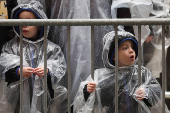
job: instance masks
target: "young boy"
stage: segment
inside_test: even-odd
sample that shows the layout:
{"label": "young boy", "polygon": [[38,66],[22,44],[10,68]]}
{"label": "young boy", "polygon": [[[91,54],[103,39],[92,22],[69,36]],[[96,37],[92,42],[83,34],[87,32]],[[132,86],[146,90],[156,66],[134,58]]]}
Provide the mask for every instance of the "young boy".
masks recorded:
{"label": "young boy", "polygon": [[[131,33],[123,31],[118,31],[118,88],[118,113],[138,113],[138,105],[141,104],[141,110],[140,108],[141,113],[148,113],[152,111],[153,113],[157,112],[161,113],[161,107],[158,105],[161,105],[161,88],[158,82],[152,76],[149,70],[142,66],[141,69],[141,81],[142,83],[140,87],[138,87],[138,66],[133,64],[138,55],[138,44],[136,39]],[[103,56],[102,56],[105,68],[95,70],[94,75],[94,80],[92,80],[91,76],[85,81],[80,84],[79,90],[74,103],[74,113],[91,113],[93,109],[95,113],[114,113],[115,109],[115,62],[115,32],[113,31],[105,35],[104,39]]]}
{"label": "young boy", "polygon": [[[44,40],[44,26],[23,26],[22,31],[23,29],[23,89],[22,93],[23,97],[23,109],[22,107],[24,113],[40,113],[44,112],[43,104],[44,98],[44,87],[43,89],[44,81],[44,44],[43,46]],[[6,113],[20,113],[20,98],[19,100],[20,94],[20,38],[19,40],[20,34],[20,30],[19,26],[13,26],[14,30],[18,37],[13,39],[8,42],[3,46],[2,53],[0,57],[0,72],[1,80],[5,80],[8,83],[7,86],[6,92],[3,92],[0,102],[3,105],[0,105],[0,111]],[[55,112],[60,113],[64,113],[67,109],[67,102],[65,101],[67,96],[67,90],[63,86],[59,86],[58,83],[65,74],[66,70],[66,64],[64,56],[59,46],[55,44],[48,40],[47,43],[47,73],[48,95],[47,99],[48,103],[48,112],[52,113]],[[12,19],[47,19],[46,15],[40,2],[35,1],[31,1],[30,3],[21,4],[15,7],[12,12]]]}

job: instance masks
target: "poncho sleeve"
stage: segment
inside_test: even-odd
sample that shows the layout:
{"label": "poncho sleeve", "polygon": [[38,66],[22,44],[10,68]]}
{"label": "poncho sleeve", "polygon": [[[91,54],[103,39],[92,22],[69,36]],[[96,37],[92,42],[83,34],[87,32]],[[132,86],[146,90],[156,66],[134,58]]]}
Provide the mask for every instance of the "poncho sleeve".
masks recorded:
{"label": "poncho sleeve", "polygon": [[[160,85],[157,80],[153,77],[151,73],[147,68],[144,67],[143,66],[141,71],[142,73],[142,85],[138,88],[145,88],[147,92],[146,95],[145,99],[147,99],[147,101],[150,106],[145,106],[147,105],[146,101],[144,101],[145,103],[145,105],[142,101],[144,100],[139,101],[141,100],[138,100],[134,95],[134,99],[140,104],[141,104],[146,111],[148,110],[147,107],[150,107],[148,108],[152,111],[150,112],[156,112],[161,113],[162,111],[161,112],[162,108],[162,90]],[[169,113],[169,111],[166,106],[165,109],[166,113]],[[138,89],[137,87],[136,91]]]}

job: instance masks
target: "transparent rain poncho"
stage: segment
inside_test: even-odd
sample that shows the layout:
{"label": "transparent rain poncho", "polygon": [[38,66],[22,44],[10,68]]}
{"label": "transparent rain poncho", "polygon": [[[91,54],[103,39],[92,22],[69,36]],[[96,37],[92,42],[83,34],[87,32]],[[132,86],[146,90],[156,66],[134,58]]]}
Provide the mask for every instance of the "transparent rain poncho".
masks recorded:
{"label": "transparent rain poncho", "polygon": [[[152,2],[151,0],[113,0],[112,3],[111,10],[112,18],[117,18],[117,9],[120,8],[129,8],[131,14],[131,18],[148,18],[150,13],[151,13],[152,9],[153,9]],[[149,36],[150,32],[149,26],[148,25],[146,26],[141,26],[141,29],[142,45],[143,43],[148,36]],[[135,37],[138,37],[138,28],[137,26],[133,26]]]}
{"label": "transparent rain poncho", "polygon": [[[124,0],[85,0],[81,1],[77,0],[50,0],[46,3],[47,0],[35,0],[41,2],[46,10],[49,14],[49,18],[54,19],[103,19],[116,18],[117,8],[121,8],[125,7],[130,9],[131,13],[131,18],[148,18],[150,13],[153,12],[153,4],[157,4],[159,5],[161,0]],[[73,101],[78,89],[78,85],[87,78],[90,73],[91,69],[90,67],[91,63],[90,57],[91,53],[91,30],[90,26],[71,26],[71,35],[70,33],[71,41],[71,70],[71,100]],[[94,63],[95,69],[104,67],[102,61],[102,38],[106,33],[114,30],[112,26],[94,26],[94,30],[95,56]],[[50,35],[49,39],[60,46],[64,54],[67,58],[67,26],[50,26]],[[161,59],[160,55],[161,50],[156,52],[155,57],[153,58],[151,63],[147,66],[147,64],[143,64],[151,70],[154,77],[158,77],[161,70]],[[149,26],[142,26],[142,44],[150,33]],[[145,61],[150,61],[152,57],[154,49],[146,52],[150,57],[146,57]],[[133,26],[135,31],[135,36],[138,37],[137,26]],[[17,0],[19,4],[29,0]],[[67,81],[67,77],[65,76],[63,81]],[[67,87],[67,82],[63,82],[64,83]],[[145,47],[148,49],[151,47]],[[158,14],[158,12],[155,13]],[[164,0],[167,1],[169,0]]]}
{"label": "transparent rain poncho", "polygon": [[[8,86],[5,82],[5,73],[9,70],[17,66],[20,66],[20,39],[21,38],[17,37],[4,44],[0,58],[0,82],[1,86],[0,99],[0,112],[7,113],[14,113],[14,111],[20,107],[19,101],[20,93],[20,81],[11,82]],[[47,68],[49,69],[51,81],[51,86],[54,91],[54,98],[51,98],[49,89],[47,90],[48,112],[51,113],[65,113],[67,110],[67,89],[64,87],[58,84],[62,78],[65,74],[66,70],[66,64],[64,56],[59,46],[48,40],[47,41]],[[44,111],[43,100],[44,102],[44,76],[40,77],[36,76],[38,75],[33,74],[29,78],[25,77],[23,77],[23,108],[22,108],[24,113],[43,113]],[[23,67],[30,67],[35,68],[40,67],[44,67],[44,36],[39,37],[36,41],[32,41],[25,38],[23,38]],[[47,18],[40,3],[35,1],[34,1],[29,4],[21,4],[14,9],[12,13],[12,17],[14,17],[15,13],[15,11],[19,11],[21,7],[22,8],[26,9],[30,9],[35,13],[42,19],[46,19]],[[14,27],[14,30],[19,37],[19,31],[15,31],[17,27]]]}
{"label": "transparent rain poncho", "polygon": [[[112,18],[111,15],[111,6],[112,0],[106,0],[108,1],[102,0],[70,0],[37,0],[35,1],[40,1],[43,5],[45,9],[46,6],[46,12],[49,18],[52,19],[107,19]],[[77,92],[80,82],[86,80],[91,70],[90,65],[91,67],[91,27],[89,26],[71,26],[70,29],[71,33],[70,34],[71,41],[70,45],[71,55],[70,60],[71,58],[71,70],[70,68],[71,74],[71,101],[73,102],[75,96]],[[95,62],[94,60],[95,65],[95,69],[103,67],[102,56],[101,58],[102,50],[102,38],[106,33],[114,30],[112,25],[110,26],[94,26],[95,50]],[[68,56],[67,45],[67,27],[65,26],[52,26],[51,25],[48,39],[57,44],[60,46],[66,58]],[[64,81],[67,81],[67,76],[63,76],[62,82],[67,88],[67,83]],[[19,4],[29,0],[17,0]]]}
{"label": "transparent rain poncho", "polygon": [[[143,45],[143,65],[147,67],[151,72],[152,74],[155,78],[159,78],[162,71],[162,54],[159,53],[162,53],[162,26],[160,25],[150,25],[151,33],[150,33],[153,38],[148,41],[148,40],[145,41]],[[169,18],[169,4],[170,2],[165,0],[163,3],[162,0],[153,0],[153,10],[152,10],[149,18],[153,19],[158,18]],[[167,48],[169,47],[170,43],[170,32],[169,25],[166,25],[165,28],[165,56],[167,52]]]}
{"label": "transparent rain poncho", "polygon": [[[80,82],[86,80],[91,71],[91,27],[89,26],[71,26],[70,29],[70,53],[70,58],[71,64],[70,62],[71,68],[70,66],[71,76],[71,101],[73,102],[79,86]],[[111,6],[111,0],[106,1],[102,0],[51,0],[51,14],[50,18],[53,19],[106,19],[111,18],[111,14],[110,10]],[[94,55],[95,59],[94,64],[95,62],[95,68],[99,68],[103,67],[102,56],[101,58],[102,50],[102,38],[106,33],[111,31],[113,30],[113,26],[94,26],[94,39],[95,53]],[[51,34],[50,40],[54,41],[55,43],[59,44],[64,53],[65,56],[68,56],[67,45],[67,38],[68,36],[67,31],[67,27],[65,26],[51,26],[50,29],[50,36]],[[67,79],[66,76],[65,79]],[[54,38],[57,37],[59,38]]]}
{"label": "transparent rain poncho", "polygon": [[[141,85],[142,86],[138,87],[138,66],[136,65],[130,65],[132,66],[120,67],[118,69],[118,113],[138,113],[138,105],[141,105],[141,110],[140,108],[141,113],[161,113],[162,107],[161,109],[162,104],[161,103],[162,97],[161,88],[159,84],[155,78],[153,77],[148,69],[142,66],[141,69]],[[105,35],[104,40],[104,47],[102,56],[105,67],[100,69],[95,70],[94,75],[94,80],[89,76],[86,81],[82,82],[81,83],[79,88],[78,93],[74,102],[74,113],[92,113],[93,109],[95,113],[114,113],[115,107],[115,75],[115,66],[111,65],[108,59],[108,56],[110,45],[115,36],[115,32],[114,31]],[[90,94],[87,100],[85,102],[83,90],[85,85],[89,83],[87,82],[96,82],[96,90]],[[146,92],[145,97],[143,100],[137,100],[135,91],[140,88],[144,88]],[[133,35],[131,34],[123,31],[119,31],[118,34],[122,36]],[[169,113],[169,112],[166,106],[166,112]]]}

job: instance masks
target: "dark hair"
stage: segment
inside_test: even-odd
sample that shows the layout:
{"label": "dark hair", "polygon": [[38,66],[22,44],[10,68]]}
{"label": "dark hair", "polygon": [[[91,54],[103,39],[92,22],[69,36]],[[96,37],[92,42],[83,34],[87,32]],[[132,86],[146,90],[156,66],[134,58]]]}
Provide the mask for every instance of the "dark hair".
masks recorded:
{"label": "dark hair", "polygon": [[[117,8],[117,18],[131,18],[131,13],[129,8],[125,8],[123,7],[121,8]],[[133,34],[134,36],[134,30],[132,25],[127,25],[129,26],[125,25],[124,26],[124,30]]]}
{"label": "dark hair", "polygon": [[[124,41],[129,38],[131,38],[134,44],[134,49],[136,54],[136,58],[137,58],[138,52],[138,45],[136,44],[137,42],[136,38],[134,36],[130,35],[126,35],[126,37],[124,36],[118,35],[118,45],[122,43],[122,41]],[[115,50],[115,36],[114,39],[111,43],[109,49],[109,51],[108,58],[110,62],[112,59],[112,63],[110,64],[115,65],[115,63],[113,59],[112,54],[114,54]]]}

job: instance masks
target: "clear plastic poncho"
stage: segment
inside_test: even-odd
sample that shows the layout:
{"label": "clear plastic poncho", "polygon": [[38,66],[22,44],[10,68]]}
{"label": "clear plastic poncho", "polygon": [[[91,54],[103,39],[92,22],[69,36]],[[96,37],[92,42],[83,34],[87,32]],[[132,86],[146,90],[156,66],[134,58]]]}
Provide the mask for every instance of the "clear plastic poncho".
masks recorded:
{"label": "clear plastic poncho", "polygon": [[[120,67],[118,69],[118,112],[121,113],[138,113],[138,105],[141,105],[141,110],[140,108],[141,113],[161,113],[161,94],[161,88],[159,84],[155,78],[153,77],[148,69],[144,67],[141,67],[141,85],[142,86],[138,87],[138,66],[136,65],[130,65],[132,66]],[[115,77],[115,66],[114,66],[109,63],[108,56],[110,45],[115,36],[115,32],[114,31],[105,35],[104,40],[104,44],[103,55],[102,55],[105,68],[103,68],[95,70],[94,75],[94,80],[89,76],[86,81],[82,82],[81,83],[79,88],[78,93],[74,102],[74,113],[92,113],[93,109],[95,113],[113,113],[115,109]],[[89,83],[87,82],[96,82],[96,89],[95,91],[91,93],[87,100],[88,101],[85,101],[83,91],[84,86]],[[145,98],[152,107],[148,107],[146,103],[142,100],[138,100],[135,95],[135,91],[139,88],[145,88],[147,91]],[[117,33],[122,36],[133,35],[123,31]],[[169,112],[166,107],[166,112],[170,113]]]}
{"label": "clear plastic poncho", "polygon": [[[91,71],[91,27],[89,26],[71,26],[70,29],[70,42],[71,40],[70,46],[71,44],[70,51],[71,53],[70,58],[71,64],[70,62],[71,67],[70,72],[71,70],[71,101],[73,102],[79,86],[80,82],[86,80]],[[51,6],[51,14],[50,18],[53,19],[104,19],[111,18],[111,14],[110,10],[111,6],[111,0],[103,1],[105,0],[55,0],[51,0],[52,2],[50,8]],[[101,58],[102,50],[102,38],[106,33],[111,31],[113,30],[113,26],[94,26],[94,40],[95,52],[94,54],[95,60],[94,62],[95,68],[99,68],[103,67],[102,56]],[[64,54],[67,58],[68,54],[67,47],[67,27],[65,26],[51,26],[50,29],[50,36],[51,34],[50,40],[54,41],[55,43],[59,44],[64,53]],[[64,81],[67,81],[67,77],[65,77]],[[55,38],[55,37],[59,37],[60,38]]]}
{"label": "clear plastic poncho", "polygon": [[[111,20],[111,6],[112,0],[90,0],[92,1],[86,0],[81,0],[83,1],[77,0],[37,0],[35,1],[40,1],[43,5],[45,9],[46,6],[46,12],[49,18],[52,19],[106,19],[110,18]],[[70,56],[71,62],[71,101],[73,102],[79,86],[80,82],[86,80],[91,71],[91,67],[90,69],[91,63],[91,27],[89,26],[71,26],[71,35],[70,33],[71,41],[70,46],[71,54],[71,58]],[[106,33],[114,30],[113,26],[94,26],[95,50],[95,59],[94,63],[95,65],[95,69],[99,68],[104,67],[103,64],[101,55],[102,53],[102,38]],[[51,26],[50,28],[49,35],[48,39],[57,44],[60,46],[65,56],[66,59],[68,55],[67,46],[67,27],[65,26]],[[65,85],[66,88],[67,86],[67,76],[64,76],[60,83]],[[19,4],[29,0],[17,0]]]}
{"label": "clear plastic poncho", "polygon": [[[117,18],[117,9],[120,8],[128,8],[130,9],[131,17],[132,18],[148,18],[150,13],[151,12],[153,8],[152,1],[150,0],[113,0],[112,3],[111,10],[112,18]],[[150,34],[150,30],[148,25],[144,26],[141,26],[141,35],[142,41],[141,39],[142,44],[149,35]],[[138,37],[138,26],[133,26],[135,35],[135,37]]]}
{"label": "clear plastic poncho", "polygon": [[[143,65],[147,67],[151,71],[152,75],[156,78],[159,78],[162,71],[162,38],[162,26],[160,25],[152,25],[150,26],[151,30],[151,36],[153,36],[153,38],[151,39],[148,38],[144,43],[143,46]],[[169,18],[169,10],[170,6],[169,5],[170,1],[166,1],[166,0],[164,2],[161,0],[153,0],[153,10],[152,10],[149,18],[153,19],[154,18]],[[169,47],[170,43],[170,32],[169,25],[166,25],[165,28],[165,56],[167,53],[167,48]]]}
{"label": "clear plastic poncho", "polygon": [[[13,113],[17,111],[15,110],[20,108],[19,100],[20,94],[20,81],[13,82],[11,83],[7,86],[5,82],[5,74],[8,70],[17,66],[20,66],[20,41],[19,37],[15,38],[14,38],[8,42],[3,46],[2,53],[0,57],[0,82],[2,90],[1,89],[0,96],[0,112],[7,113]],[[67,90],[65,87],[61,86],[58,84],[62,78],[65,74],[66,70],[66,64],[64,56],[59,46],[48,40],[47,41],[47,68],[48,68],[50,72],[51,82],[52,89],[54,90],[54,98],[50,98],[49,90],[47,90],[48,95],[47,99],[48,111],[50,113],[65,113],[67,110]],[[44,111],[43,100],[44,102],[44,77],[38,77],[38,76],[34,74],[29,77],[30,78],[24,77],[23,80],[23,108],[22,108],[24,113],[43,113]],[[23,67],[30,67],[35,68],[40,67],[44,67],[44,36],[43,36],[36,40],[37,41],[32,41],[25,38],[23,38]],[[17,11],[21,8],[30,9],[40,17],[43,19],[47,18],[46,15],[43,10],[42,5],[38,2],[34,1],[29,4],[21,4],[14,9],[12,13],[12,17],[15,15],[15,11]],[[19,35],[15,28],[14,29],[17,35]]]}

